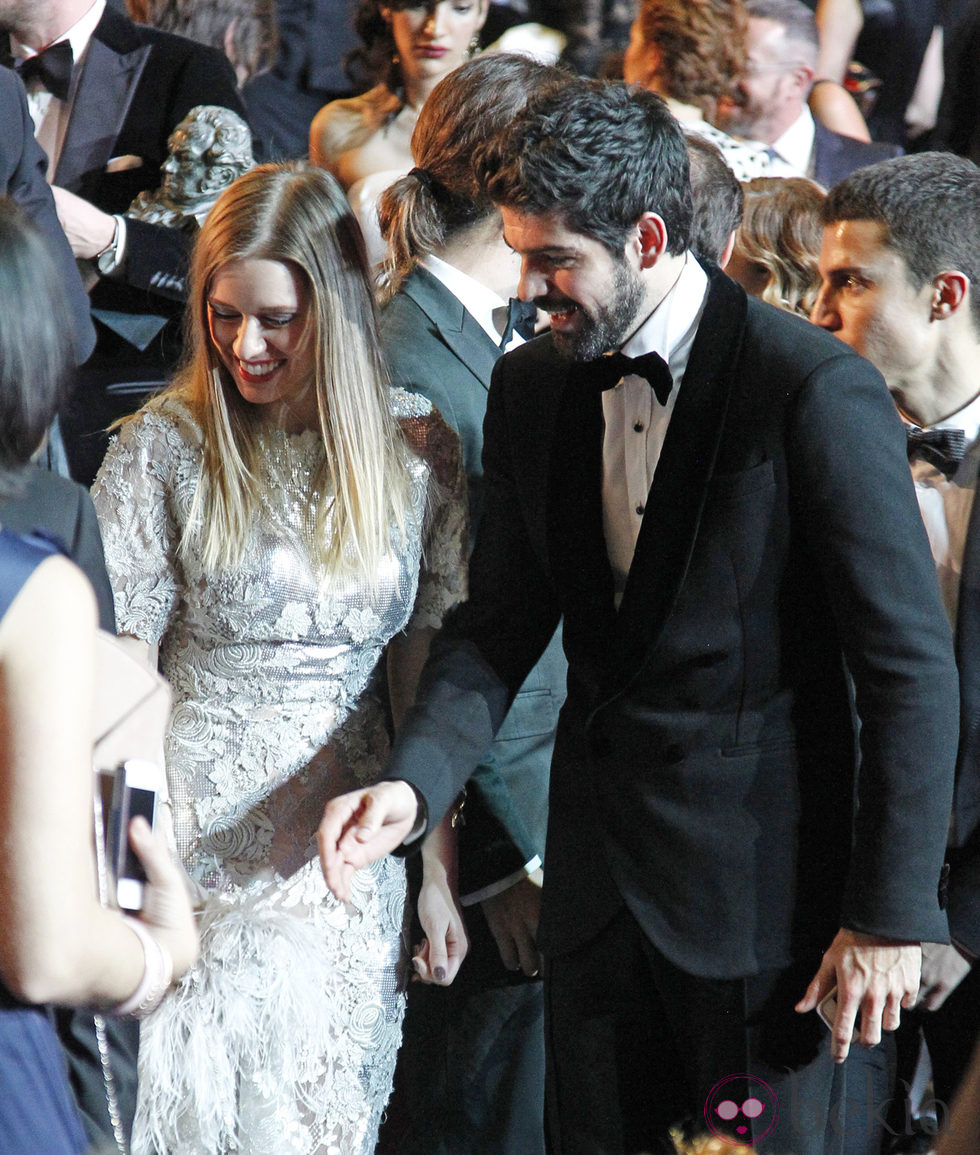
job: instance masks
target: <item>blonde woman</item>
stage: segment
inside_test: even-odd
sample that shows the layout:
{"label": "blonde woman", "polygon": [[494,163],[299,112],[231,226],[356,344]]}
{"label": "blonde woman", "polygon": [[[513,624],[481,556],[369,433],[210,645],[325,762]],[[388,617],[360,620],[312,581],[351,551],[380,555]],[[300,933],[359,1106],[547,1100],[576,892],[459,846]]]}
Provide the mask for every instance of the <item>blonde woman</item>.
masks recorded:
{"label": "blonde woman", "polygon": [[[442,614],[463,595],[464,520],[457,441],[426,400],[386,388],[361,237],[343,195],[331,176],[310,167],[262,166],[243,176],[220,197],[201,232],[193,262],[189,302],[190,356],[173,386],[123,427],[94,486],[120,629],[154,650],[175,691],[166,754],[178,843],[186,869],[203,894],[202,960],[164,1006],[143,1040],[135,1151],[372,1153],[400,1036],[403,867],[396,859],[383,860],[346,904],[329,896],[317,863],[315,833],[326,797],[378,774],[389,740],[378,684],[384,647],[395,723],[414,692],[415,673]],[[449,982],[466,947],[458,914],[445,888],[432,892],[421,969]],[[438,831],[422,854],[441,877],[452,869]]]}
{"label": "blonde woman", "polygon": [[808,318],[821,283],[817,265],[823,230],[819,211],[826,195],[820,186],[805,178],[758,178],[743,183],[744,205],[742,221],[736,233],[733,252],[725,271],[750,294],[778,307]]}

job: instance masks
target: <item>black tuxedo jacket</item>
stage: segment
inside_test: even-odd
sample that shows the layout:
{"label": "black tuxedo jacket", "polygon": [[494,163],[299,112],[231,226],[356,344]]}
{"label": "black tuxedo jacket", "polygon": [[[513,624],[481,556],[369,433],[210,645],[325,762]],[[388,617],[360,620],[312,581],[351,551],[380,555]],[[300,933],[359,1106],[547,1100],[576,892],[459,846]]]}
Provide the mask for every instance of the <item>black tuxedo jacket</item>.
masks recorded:
{"label": "black tuxedo jacket", "polygon": [[[957,738],[957,688],[951,640],[908,470],[902,426],[878,371],[829,334],[754,300],[716,270],[652,486],[625,593],[617,613],[601,521],[601,400],[583,368],[563,361],[545,336],[504,357],[495,368],[484,433],[485,509],[471,564],[471,598],[448,619],[427,667],[419,700],[397,742],[387,776],[414,782],[436,816],[444,810],[488,743],[511,698],[563,615],[569,678],[554,754],[540,943],[547,952],[562,953],[590,939],[625,902],[659,950],[692,974],[739,977],[824,948],[838,925],[900,939],[944,940],[947,925],[937,899]],[[861,729],[861,775],[855,796],[855,739],[844,661],[853,679]]]}
{"label": "black tuxedo jacket", "polygon": [[[139,25],[107,7],[91,38],[80,71],[54,183],[81,196],[107,213],[124,213],[138,193],[159,188],[169,135],[192,107],[199,104],[221,105],[244,114],[233,70],[223,53],[184,38]],[[75,395],[62,415],[62,429],[74,476],[88,484],[93,479],[106,444],[100,432],[115,419],[136,409],[145,394],[169,379],[181,351],[180,323],[186,291],[186,272],[191,241],[180,229],[128,220],[126,261],[119,273],[99,280],[89,294],[97,331],[96,350],[77,376]]]}
{"label": "black tuxedo jacket", "polygon": [[825,188],[829,189],[859,168],[901,155],[904,151],[899,145],[886,142],[864,142],[832,131],[814,118],[815,136],[811,159],[812,177]]}
{"label": "black tuxedo jacket", "polygon": [[0,193],[13,199],[44,236],[57,263],[61,280],[70,303],[74,325],[72,339],[77,362],[85,361],[95,344],[95,335],[89,313],[89,304],[71,251],[57,217],[53,197],[45,177],[47,160],[35,139],[23,84],[10,70],[0,69]]}
{"label": "black tuxedo jacket", "polygon": [[[85,198],[107,213],[124,213],[138,193],[158,188],[170,134],[194,105],[204,104],[222,105],[244,116],[244,106],[237,90],[234,70],[223,53],[190,40],[135,23],[108,7],[93,33],[81,71],[62,151],[53,182]],[[104,278],[93,292],[94,304],[116,300],[133,288],[182,301],[188,242],[179,230],[135,221],[127,222],[128,250],[125,284]]]}
{"label": "black tuxedo jacket", "polygon": [[[477,768],[467,784],[468,796],[464,825],[460,828],[460,893],[466,896],[520,870],[535,854],[544,858],[549,770],[559,709],[564,701],[566,668],[559,637],[555,636],[516,696],[487,761]],[[502,352],[463,305],[436,277],[423,268],[416,268],[381,314],[379,329],[394,383],[428,397],[460,436],[468,488],[471,529],[476,532],[483,509],[482,433],[491,373]]]}

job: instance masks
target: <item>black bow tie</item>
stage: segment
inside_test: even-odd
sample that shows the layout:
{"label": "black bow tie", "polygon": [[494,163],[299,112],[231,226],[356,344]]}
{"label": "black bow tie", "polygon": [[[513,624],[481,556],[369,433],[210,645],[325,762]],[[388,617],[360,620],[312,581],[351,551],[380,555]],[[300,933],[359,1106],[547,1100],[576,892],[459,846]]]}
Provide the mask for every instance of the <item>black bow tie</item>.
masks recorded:
{"label": "black bow tie", "polygon": [[32,80],[37,80],[40,85],[55,97],[63,101],[67,101],[73,68],[73,54],[70,42],[65,39],[52,45],[32,57],[14,60],[14,66],[26,86]]}
{"label": "black bow tie", "polygon": [[538,313],[537,308],[532,301],[527,301],[511,297],[507,307],[507,315],[503,334],[500,341],[500,348],[505,350],[514,332],[518,333],[524,340],[530,340],[534,335]]}
{"label": "black bow tie", "polygon": [[650,352],[633,359],[619,352],[615,352],[586,363],[585,368],[599,389],[603,391],[614,387],[624,376],[638,376],[647,380],[661,405],[666,405],[673,386],[673,379],[667,364],[657,352]]}
{"label": "black bow tie", "polygon": [[922,431],[918,426],[907,426],[907,451],[909,461],[920,459],[932,465],[939,470],[949,479],[956,473],[965,452],[965,434],[963,430],[947,428]]}

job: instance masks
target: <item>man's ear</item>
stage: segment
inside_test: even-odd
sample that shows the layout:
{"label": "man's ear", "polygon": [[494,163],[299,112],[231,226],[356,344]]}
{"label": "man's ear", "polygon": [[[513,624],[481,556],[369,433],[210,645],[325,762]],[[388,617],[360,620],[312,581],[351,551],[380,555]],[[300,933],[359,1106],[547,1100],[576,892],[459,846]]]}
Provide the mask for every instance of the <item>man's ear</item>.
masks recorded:
{"label": "man's ear", "polygon": [[931,320],[945,320],[959,310],[967,299],[970,288],[970,279],[966,274],[958,270],[947,270],[935,276],[932,283]]}
{"label": "man's ear", "polygon": [[802,94],[803,101],[805,102],[813,85],[814,75],[814,69],[809,65],[805,63],[797,63],[792,68],[789,73],[792,77],[797,90]]}
{"label": "man's ear", "polygon": [[662,254],[666,252],[668,239],[666,226],[662,218],[657,213],[647,212],[640,217],[636,224],[636,241],[641,269],[653,267]]}

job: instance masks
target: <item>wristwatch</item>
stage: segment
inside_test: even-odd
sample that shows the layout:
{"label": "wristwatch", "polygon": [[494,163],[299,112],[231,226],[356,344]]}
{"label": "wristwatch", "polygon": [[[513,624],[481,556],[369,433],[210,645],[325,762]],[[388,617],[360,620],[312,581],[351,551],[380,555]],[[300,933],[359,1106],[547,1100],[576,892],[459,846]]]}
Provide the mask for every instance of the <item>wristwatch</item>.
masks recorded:
{"label": "wristwatch", "polygon": [[96,265],[99,272],[102,276],[107,276],[114,272],[120,265],[124,254],[125,238],[125,225],[121,215],[115,214],[113,218],[114,222],[114,229],[112,238],[106,247],[96,255]]}

